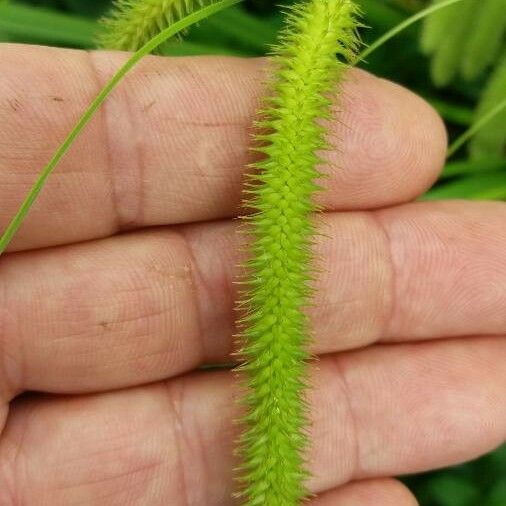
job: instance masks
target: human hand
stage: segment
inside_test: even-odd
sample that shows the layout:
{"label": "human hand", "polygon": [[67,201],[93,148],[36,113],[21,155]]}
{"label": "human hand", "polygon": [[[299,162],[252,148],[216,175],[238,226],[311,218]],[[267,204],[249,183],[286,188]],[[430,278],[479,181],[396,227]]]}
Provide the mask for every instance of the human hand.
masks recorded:
{"label": "human hand", "polygon": [[[204,364],[229,362],[233,348],[235,287],[241,237],[236,232],[244,168],[249,161],[250,126],[262,92],[265,61],[217,58],[165,59],[147,58],[116,91],[51,178],[0,267],[0,505],[57,506],[171,505],[222,506],[232,503],[237,386],[232,371],[197,369]],[[311,318],[315,339],[313,351],[322,357],[312,368],[311,489],[317,495],[312,505],[369,506],[406,506],[416,503],[408,491],[390,477],[450,465],[478,456],[503,442],[506,436],[506,256],[506,204],[483,202],[409,203],[435,182],[444,160],[447,139],[441,121],[424,102],[406,90],[361,71],[350,71],[342,111],[330,134],[338,149],[328,155],[330,176],[320,197],[326,211],[318,219],[321,229],[317,252],[322,268]],[[0,44],[0,229],[5,227],[42,166],[125,55]]]}

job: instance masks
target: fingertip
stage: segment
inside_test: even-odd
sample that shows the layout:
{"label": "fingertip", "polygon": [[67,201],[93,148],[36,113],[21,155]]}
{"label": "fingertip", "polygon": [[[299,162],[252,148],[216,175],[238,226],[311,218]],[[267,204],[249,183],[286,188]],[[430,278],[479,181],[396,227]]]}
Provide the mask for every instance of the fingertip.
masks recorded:
{"label": "fingertip", "polygon": [[388,206],[413,200],[425,192],[436,181],[443,166],[446,155],[447,137],[445,126],[438,114],[426,101],[403,87],[359,69],[352,69],[344,83],[341,102],[336,104],[336,120],[330,133],[329,142],[338,149],[328,155],[332,173],[326,206],[335,209],[354,209]]}

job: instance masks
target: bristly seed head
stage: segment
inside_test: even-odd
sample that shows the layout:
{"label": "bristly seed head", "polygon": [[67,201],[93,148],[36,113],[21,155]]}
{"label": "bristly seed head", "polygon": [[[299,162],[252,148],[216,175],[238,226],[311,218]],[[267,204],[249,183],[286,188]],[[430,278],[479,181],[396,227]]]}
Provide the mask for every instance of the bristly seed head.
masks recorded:
{"label": "bristly seed head", "polygon": [[98,45],[103,49],[134,51],[138,50],[151,39],[166,28],[198,9],[213,4],[217,0],[116,0],[110,14],[101,21],[102,29],[98,39]]}
{"label": "bristly seed head", "polygon": [[311,216],[318,210],[313,197],[319,188],[315,181],[321,177],[318,167],[322,162],[318,153],[327,148],[326,130],[320,121],[331,117],[331,93],[339,90],[348,61],[352,61],[359,43],[356,32],[358,8],[352,0],[310,0],[288,9],[286,26],[273,53],[274,74],[271,84],[272,96],[265,101],[266,107],[260,113],[256,150],[264,154],[263,159],[254,165],[247,186],[246,207],[254,212],[244,223],[251,236],[250,259],[246,266],[247,276],[243,299],[246,315],[239,323],[242,328],[241,342],[244,364],[240,369],[246,377],[247,394],[243,400],[247,410],[244,420],[245,430],[241,438],[239,451],[242,457],[239,494],[245,506],[296,506],[307,496],[304,481],[308,475],[304,460],[307,444],[306,428],[308,424],[305,392],[308,379],[307,361],[310,357],[307,347],[310,337],[305,309],[311,304],[312,282],[315,275],[312,246],[316,234]]}

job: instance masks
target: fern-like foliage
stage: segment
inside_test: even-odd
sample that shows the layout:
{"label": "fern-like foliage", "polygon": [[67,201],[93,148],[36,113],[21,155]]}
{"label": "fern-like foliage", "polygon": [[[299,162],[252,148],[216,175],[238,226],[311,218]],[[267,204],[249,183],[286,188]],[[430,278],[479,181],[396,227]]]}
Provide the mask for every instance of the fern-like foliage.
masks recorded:
{"label": "fern-like foliage", "polygon": [[437,86],[443,86],[449,84],[458,73],[465,43],[474,20],[474,0],[467,0],[459,4],[453,5],[434,14],[425,20],[425,32],[422,36],[422,49],[432,56],[431,67],[432,79]]}
{"label": "fern-like foliage", "polygon": [[257,125],[261,132],[255,135],[264,158],[254,165],[246,191],[247,207],[255,213],[246,219],[246,230],[251,236],[250,259],[246,266],[248,273],[243,301],[247,316],[241,321],[244,364],[241,368],[247,379],[245,429],[240,442],[242,495],[246,506],[295,506],[307,495],[304,484],[307,475],[304,463],[306,447],[307,408],[304,400],[307,380],[307,361],[310,357],[307,347],[310,337],[305,309],[310,302],[314,269],[311,248],[315,233],[312,216],[317,207],[312,198],[319,188],[316,183],[321,175],[317,167],[321,162],[318,153],[327,148],[325,126],[320,123],[329,118],[331,111],[330,94],[339,89],[344,73],[353,57],[358,44],[356,16],[358,9],[352,0],[310,0],[290,8],[287,14],[287,24],[273,55],[274,76],[271,84],[272,94],[267,100]]}
{"label": "fern-like foliage", "polygon": [[213,4],[217,0],[116,0],[110,15],[102,19],[102,29],[98,39],[99,46],[104,49],[131,51],[136,51],[160,32],[177,21],[183,18],[198,8]]}
{"label": "fern-like foliage", "polygon": [[472,80],[482,74],[488,67],[496,62],[502,49],[506,47],[505,43],[506,27],[506,2],[503,0],[485,0],[476,6],[475,17],[469,37],[465,44],[465,49],[461,65],[461,72],[464,78],[468,80]]}
{"label": "fern-like foliage", "polygon": [[[426,54],[431,56],[431,73],[434,83],[438,86],[444,86],[448,84],[459,75],[468,80],[472,80],[478,77],[489,67],[493,65],[505,44],[504,36],[506,32],[505,0],[466,0],[462,2],[441,10],[429,17],[425,20],[421,38],[421,47]],[[434,5],[443,0],[433,0]]]}
{"label": "fern-like foliage", "polygon": [[[506,110],[502,110],[495,118],[480,129],[470,143],[470,153],[472,158],[477,159],[494,157],[501,158],[506,157]],[[504,54],[485,89],[475,114],[475,121],[478,121],[498,104],[506,99],[506,49]]]}

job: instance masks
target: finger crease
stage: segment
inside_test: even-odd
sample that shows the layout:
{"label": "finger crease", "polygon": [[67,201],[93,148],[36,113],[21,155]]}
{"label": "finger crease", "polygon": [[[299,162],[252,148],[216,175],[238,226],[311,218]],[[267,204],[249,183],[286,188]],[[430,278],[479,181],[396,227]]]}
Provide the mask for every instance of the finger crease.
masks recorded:
{"label": "finger crease", "polygon": [[354,448],[352,465],[350,466],[351,472],[350,481],[360,474],[361,467],[361,457],[362,453],[361,444],[361,440],[357,418],[354,411],[351,395],[351,389],[346,377],[345,369],[340,362],[340,355],[336,355],[332,361],[338,373],[339,382],[344,401],[345,401],[352,434],[351,438],[353,447]]}
{"label": "finger crease", "polygon": [[180,484],[180,488],[181,506],[191,506],[196,503],[193,499],[198,490],[191,489],[189,484],[192,480],[188,480],[187,471],[188,469],[186,455],[192,460],[189,450],[191,448],[187,433],[187,424],[184,423],[184,417],[182,413],[182,407],[184,396],[183,380],[178,384],[167,382],[168,392],[168,399],[174,436],[174,444],[176,448],[176,467],[179,471],[179,475],[180,479],[175,482]]}
{"label": "finger crease", "polygon": [[185,233],[182,227],[178,231],[180,237],[183,241],[190,267],[189,272],[191,279],[191,295],[198,331],[198,342],[200,349],[200,361],[204,362],[208,356],[206,346],[205,344],[207,336],[204,335],[203,308],[200,300],[199,291],[203,289],[207,296],[209,291],[205,282],[205,279],[200,270],[200,267],[189,239]]}
{"label": "finger crease", "polygon": [[[144,161],[144,154],[142,138],[146,133],[138,125],[133,111],[129,93],[125,85],[114,91],[112,96],[105,102],[101,109],[102,126],[106,155],[112,207],[115,219],[115,228],[117,232],[128,230],[136,227],[143,222],[144,187],[143,183]],[[88,52],[88,61],[97,86],[97,93],[105,84],[101,78],[101,72],[95,60],[95,52]],[[115,142],[118,138],[126,140],[118,147]],[[120,130],[122,135],[117,137]]]}
{"label": "finger crease", "polygon": [[379,212],[373,211],[368,213],[372,220],[376,228],[384,238],[385,257],[388,267],[389,288],[387,294],[384,298],[383,303],[383,319],[380,330],[378,335],[380,339],[388,338],[391,332],[392,323],[397,311],[398,278],[394,258],[392,241],[389,232],[382,219]]}

